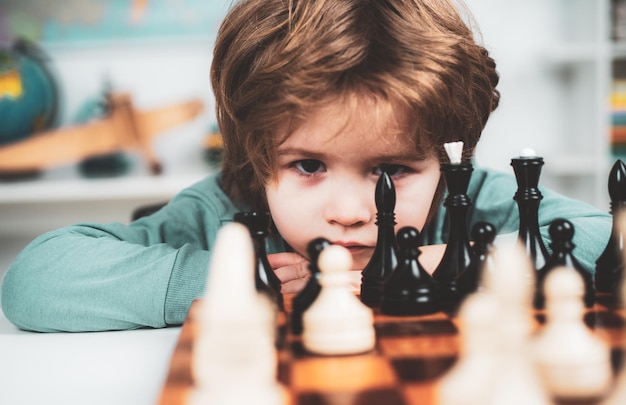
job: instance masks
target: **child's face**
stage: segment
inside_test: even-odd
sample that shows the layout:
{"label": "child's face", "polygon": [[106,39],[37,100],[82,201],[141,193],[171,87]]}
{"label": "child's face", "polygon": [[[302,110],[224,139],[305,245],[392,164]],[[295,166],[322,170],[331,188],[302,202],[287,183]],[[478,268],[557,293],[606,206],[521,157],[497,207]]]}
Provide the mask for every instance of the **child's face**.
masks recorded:
{"label": "child's face", "polygon": [[405,117],[399,117],[388,109],[377,109],[373,101],[360,98],[357,107],[350,109],[340,102],[331,103],[315,112],[278,147],[276,175],[265,188],[270,211],[277,229],[290,246],[305,257],[307,244],[314,238],[322,236],[333,242],[348,247],[354,259],[353,270],[363,269],[372,255],[377,239],[375,188],[382,165],[392,177],[396,191],[396,230],[403,226],[423,227],[436,191],[440,175],[440,166],[436,156],[420,156],[405,136],[399,136],[398,119],[403,122]]}

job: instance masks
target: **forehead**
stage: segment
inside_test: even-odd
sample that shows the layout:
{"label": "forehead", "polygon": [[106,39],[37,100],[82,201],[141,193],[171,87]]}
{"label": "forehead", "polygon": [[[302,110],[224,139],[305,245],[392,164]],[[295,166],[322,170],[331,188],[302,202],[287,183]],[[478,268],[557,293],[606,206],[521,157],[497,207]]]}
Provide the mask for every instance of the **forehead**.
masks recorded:
{"label": "forehead", "polygon": [[295,147],[305,146],[309,148],[339,147],[343,146],[350,147],[358,153],[362,149],[368,150],[374,147],[382,152],[388,150],[395,153],[401,148],[405,154],[414,148],[413,134],[407,109],[402,107],[397,103],[377,98],[354,94],[347,97],[330,100],[306,115],[292,131],[282,133],[281,140],[278,147],[279,151]]}

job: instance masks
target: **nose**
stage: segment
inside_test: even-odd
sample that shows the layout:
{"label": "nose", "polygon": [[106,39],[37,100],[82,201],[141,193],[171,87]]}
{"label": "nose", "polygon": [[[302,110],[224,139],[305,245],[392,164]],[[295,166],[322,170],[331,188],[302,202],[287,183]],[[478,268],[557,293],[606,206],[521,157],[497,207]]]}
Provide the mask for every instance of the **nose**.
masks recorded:
{"label": "nose", "polygon": [[369,223],[375,216],[374,189],[371,185],[366,182],[345,181],[336,182],[327,196],[327,203],[324,211],[325,219],[328,223],[345,227],[357,227]]}

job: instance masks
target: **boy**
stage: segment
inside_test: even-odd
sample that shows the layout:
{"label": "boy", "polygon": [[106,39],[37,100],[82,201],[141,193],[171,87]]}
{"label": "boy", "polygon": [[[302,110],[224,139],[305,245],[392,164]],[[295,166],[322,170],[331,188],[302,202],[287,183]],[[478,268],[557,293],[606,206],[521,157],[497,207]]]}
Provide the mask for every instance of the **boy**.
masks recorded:
{"label": "boy", "polygon": [[[20,328],[44,331],[80,331],[159,327],[183,323],[191,301],[203,294],[207,265],[217,229],[241,210],[270,210],[276,231],[269,239],[270,262],[283,283],[283,291],[297,291],[307,278],[306,243],[319,235],[351,249],[357,280],[376,243],[374,187],[382,168],[392,175],[397,192],[396,219],[399,227],[410,225],[422,230],[426,244],[421,259],[432,272],[447,238],[444,225],[445,211],[440,205],[444,189],[440,176],[444,142],[463,140],[466,160],[470,158],[489,116],[499,103],[495,63],[475,40],[450,0],[247,0],[235,5],[222,23],[215,48],[211,75],[220,129],[224,137],[225,150],[223,172],[183,191],[159,212],[130,224],[80,224],[45,234],[33,241],[16,259],[2,283],[2,305],[6,316]],[[589,270],[607,242],[611,226],[610,216],[545,190],[540,212],[542,232],[557,215],[570,219],[576,227],[576,254]],[[518,224],[517,207],[512,198],[517,186],[513,177],[476,169],[468,192],[475,204],[470,214],[471,224],[484,219],[493,223],[501,234],[515,234]]]}

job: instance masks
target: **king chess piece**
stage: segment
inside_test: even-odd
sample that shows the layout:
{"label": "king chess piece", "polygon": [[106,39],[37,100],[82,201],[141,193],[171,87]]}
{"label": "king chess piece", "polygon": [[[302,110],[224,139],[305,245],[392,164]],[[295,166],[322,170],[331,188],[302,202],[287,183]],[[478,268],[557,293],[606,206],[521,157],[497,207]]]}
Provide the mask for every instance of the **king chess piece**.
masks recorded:
{"label": "king chess piece", "polygon": [[611,213],[613,216],[613,224],[610,238],[603,252],[596,262],[595,283],[595,287],[597,291],[605,293],[613,293],[615,298],[620,296],[617,290],[621,280],[624,266],[624,244],[625,242],[624,231],[618,224],[617,218],[619,214],[623,212],[626,205],[626,166],[620,158],[613,166],[608,179],[608,189],[611,202]]}
{"label": "king chess piece", "polygon": [[474,243],[473,247],[474,255],[466,269],[457,277],[456,282],[457,290],[461,301],[474,292],[478,291],[483,272],[490,267],[488,265],[490,260],[489,256],[496,236],[496,230],[493,224],[483,221],[474,224],[471,230],[471,236]]}
{"label": "king chess piece", "polygon": [[246,226],[251,234],[257,263],[257,270],[255,273],[255,285],[258,291],[267,295],[277,306],[281,311],[284,307],[283,299],[281,291],[281,282],[272,269],[268,261],[266,250],[265,241],[270,224],[270,213],[252,212],[239,212],[234,215],[234,220]]}
{"label": "king chess piece", "polygon": [[591,308],[594,304],[595,300],[595,292],[592,275],[586,271],[572,253],[575,245],[572,241],[574,233],[574,229],[573,224],[569,221],[561,218],[557,218],[550,223],[549,232],[552,241],[550,245],[553,251],[544,267],[537,272],[537,284],[534,302],[535,309],[543,309],[545,301],[544,283],[546,278],[551,271],[560,266],[565,266],[579,273],[584,283],[584,303],[587,308]]}
{"label": "king chess piece", "polygon": [[303,289],[295,296],[292,302],[292,310],[290,320],[291,329],[293,334],[298,335],[302,333],[302,315],[307,310],[317,297],[321,289],[318,278],[320,271],[319,267],[317,263],[321,252],[327,247],[331,245],[331,242],[324,238],[319,237],[313,240],[307,245],[307,251],[310,261],[309,265],[310,277]]}
{"label": "king chess piece", "polygon": [[472,203],[467,191],[473,168],[471,163],[461,163],[463,142],[453,143],[454,150],[448,144],[444,145],[450,159],[450,163],[442,164],[441,168],[446,184],[448,194],[444,201],[447,212],[448,224],[448,236],[447,245],[441,261],[433,273],[433,278],[438,282],[440,298],[444,310],[448,307],[457,307],[459,298],[456,285],[456,279],[472,260],[473,252],[469,244],[467,224],[467,215]]}
{"label": "king chess piece", "polygon": [[528,148],[523,150],[519,157],[511,159],[511,163],[517,180],[518,188],[514,196],[516,202],[519,210],[519,230],[518,237],[530,258],[536,272],[544,267],[548,259],[548,253],[543,241],[540,233],[538,220],[540,203],[543,198],[542,194],[538,187],[541,171],[544,161],[542,157],[537,156],[535,151]]}
{"label": "king chess piece", "polygon": [[395,236],[395,215],[394,211],[396,202],[395,188],[390,177],[384,170],[377,182],[375,194],[375,200],[377,211],[377,220],[376,224],[378,228],[377,242],[374,251],[370,260],[362,272],[362,280],[360,294],[360,298],[363,303],[372,308],[379,307],[382,297],[383,285],[386,279],[394,270],[398,263],[398,254]]}
{"label": "king chess piece", "polygon": [[384,287],[381,305],[381,312],[385,314],[403,316],[431,314],[439,310],[438,294],[436,282],[424,269],[418,261],[420,253],[419,247],[420,241],[420,235],[418,230],[412,227],[404,227],[398,231],[397,238],[400,259],[397,267],[387,280]]}

